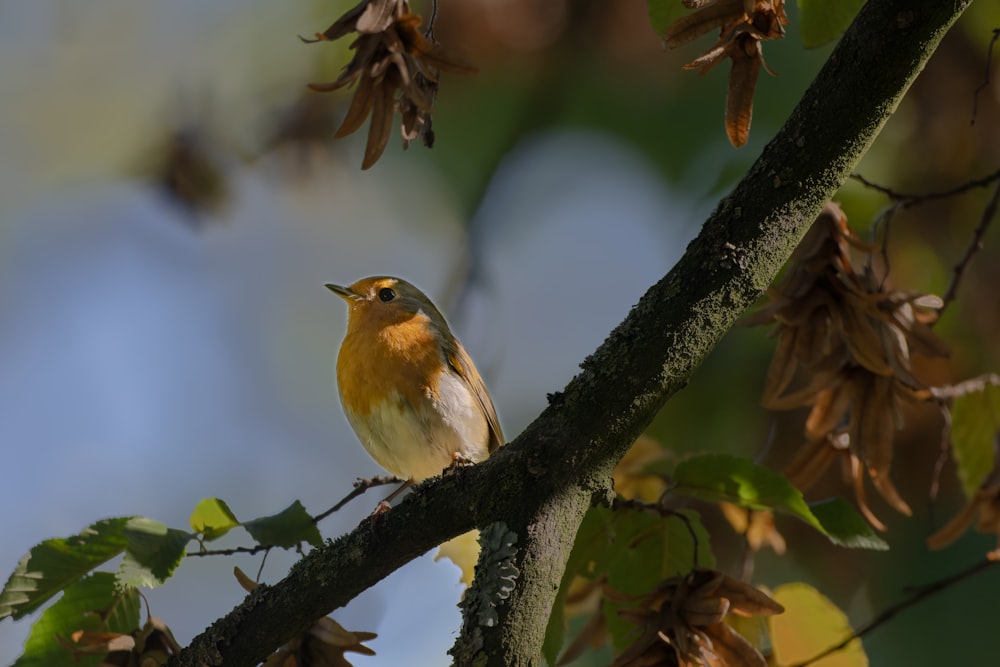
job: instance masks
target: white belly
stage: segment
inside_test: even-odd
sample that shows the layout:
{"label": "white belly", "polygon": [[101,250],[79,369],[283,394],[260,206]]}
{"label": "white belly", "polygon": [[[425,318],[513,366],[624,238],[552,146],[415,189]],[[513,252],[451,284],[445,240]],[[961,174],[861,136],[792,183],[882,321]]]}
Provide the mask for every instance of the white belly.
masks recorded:
{"label": "white belly", "polygon": [[373,407],[371,414],[366,417],[353,416],[347,411],[351,424],[368,453],[385,469],[401,478],[419,481],[439,474],[451,464],[456,454],[468,460],[479,462],[488,456],[489,431],[481,406],[466,384],[458,377],[446,372],[440,377],[436,394],[423,396],[417,406],[408,406],[397,392],[388,400]]}

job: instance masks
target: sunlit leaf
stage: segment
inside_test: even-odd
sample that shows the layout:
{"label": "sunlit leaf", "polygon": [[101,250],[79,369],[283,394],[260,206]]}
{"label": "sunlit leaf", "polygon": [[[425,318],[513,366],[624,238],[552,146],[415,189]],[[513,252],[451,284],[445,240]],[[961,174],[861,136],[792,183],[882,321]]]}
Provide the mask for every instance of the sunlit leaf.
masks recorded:
{"label": "sunlit leaf", "polygon": [[651,466],[674,481],[672,492],[714,502],[730,502],[752,509],[770,509],[795,516],[822,533],[838,545],[855,548],[886,549],[887,545],[871,532],[870,528],[844,500],[838,499],[817,503],[818,513],[806,503],[800,491],[781,475],[743,458],[721,454],[707,454],[690,458],[678,464],[671,475],[658,463]]}
{"label": "sunlit leaf", "polygon": [[868,523],[857,512],[852,505],[842,498],[832,498],[826,500],[813,503],[809,505],[812,512],[819,521],[830,540],[843,547],[877,550],[889,550],[889,545],[876,534]]}
{"label": "sunlit leaf", "polygon": [[799,24],[803,46],[807,48],[815,48],[839,37],[848,27],[863,4],[865,0],[798,0],[798,6],[800,10]]}
{"label": "sunlit leaf", "polygon": [[96,522],[77,535],[67,538],[48,539],[35,546],[20,561],[0,594],[0,620],[11,615],[15,620],[37,609],[47,600],[67,586],[77,581],[88,572],[123,551],[126,545],[123,529],[132,517],[121,517]]}
{"label": "sunlit leaf", "polygon": [[[73,667],[93,665],[100,661],[99,655],[77,661],[71,652],[57,641],[56,634],[66,637],[78,630],[101,630],[126,634],[139,628],[139,598],[136,589],[117,590],[113,573],[97,572],[66,587],[63,596],[46,610],[33,625],[22,654],[12,667]],[[103,626],[101,616],[106,614],[106,622]]]}
{"label": "sunlit leaf", "polygon": [[806,503],[800,491],[781,475],[747,459],[723,454],[706,454],[687,459],[678,464],[671,475],[674,483],[673,492],[713,502],[727,501],[753,509],[772,509],[796,516],[821,532],[825,531]]}
{"label": "sunlit leaf", "polygon": [[462,572],[460,580],[466,587],[470,585],[473,579],[480,552],[479,537],[479,531],[473,530],[458,536],[440,545],[437,553],[434,557],[435,561],[445,558],[451,560]]}
{"label": "sunlit leaf", "polygon": [[296,501],[280,513],[246,522],[242,525],[259,544],[287,548],[294,548],[303,542],[316,546],[322,546],[322,539],[318,529],[300,501]]}
{"label": "sunlit leaf", "polygon": [[[845,614],[831,602],[812,587],[802,583],[793,583],[778,587],[772,595],[773,599],[785,607],[785,613],[767,618],[770,626],[773,657],[776,667],[802,664],[854,634]],[[860,639],[854,639],[843,648],[817,661],[809,663],[811,667],[867,667],[868,661]]]}
{"label": "sunlit leaf", "polygon": [[187,544],[195,537],[192,533],[170,528],[161,523],[144,517],[137,517],[128,522],[124,531],[129,544],[117,574],[119,585],[125,587],[157,587],[170,577],[183,558]]}
{"label": "sunlit leaf", "polygon": [[225,502],[217,498],[207,498],[200,501],[191,515],[189,521],[193,531],[202,535],[206,541],[214,540],[224,535],[233,528],[239,525],[238,520]]}
{"label": "sunlit leaf", "polygon": [[994,467],[993,440],[1000,428],[1000,387],[985,382],[983,391],[971,392],[955,398],[951,410],[952,423],[951,437],[958,475],[966,496],[970,498],[974,496],[980,485]]}

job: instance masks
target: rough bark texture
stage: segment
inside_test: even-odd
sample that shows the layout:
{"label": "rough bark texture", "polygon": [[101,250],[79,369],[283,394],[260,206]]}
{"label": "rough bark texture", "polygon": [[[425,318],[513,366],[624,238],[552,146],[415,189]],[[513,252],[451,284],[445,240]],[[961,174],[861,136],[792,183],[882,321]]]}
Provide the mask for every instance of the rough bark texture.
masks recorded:
{"label": "rough bark texture", "polygon": [[671,395],[678,391],[720,338],[769,283],[824,204],[845,181],[945,33],[972,0],[869,0],[789,119],[731,195],[722,200],[676,267],[649,291],[596,352],[584,362],[583,369],[518,438],[483,463],[421,486],[388,514],[365,521],[351,533],[305,556],[280,583],[257,589],[247,600],[197,638],[171,665],[253,665],[319,617],[343,605],[405,563],[446,540],[478,525],[492,540],[479,561],[486,565],[468,592],[465,624],[452,652],[458,665],[539,665],[543,633],[576,530],[588,506],[608,495],[610,470]]}

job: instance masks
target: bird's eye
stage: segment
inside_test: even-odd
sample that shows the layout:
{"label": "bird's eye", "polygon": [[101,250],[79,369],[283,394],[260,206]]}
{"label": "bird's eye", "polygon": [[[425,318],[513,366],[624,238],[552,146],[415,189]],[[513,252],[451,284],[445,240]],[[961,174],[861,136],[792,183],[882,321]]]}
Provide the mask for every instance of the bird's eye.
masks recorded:
{"label": "bird's eye", "polygon": [[387,287],[379,290],[378,294],[378,298],[383,302],[391,302],[396,296],[396,292],[392,289]]}

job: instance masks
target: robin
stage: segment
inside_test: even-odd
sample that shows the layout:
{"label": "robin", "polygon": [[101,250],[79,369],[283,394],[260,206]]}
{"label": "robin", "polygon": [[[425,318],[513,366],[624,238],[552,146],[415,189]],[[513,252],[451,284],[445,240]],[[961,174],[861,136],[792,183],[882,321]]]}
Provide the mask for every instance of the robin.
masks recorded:
{"label": "robin", "polygon": [[420,290],[400,278],[380,276],[362,279],[347,287],[331,284],[325,286],[347,302],[349,309],[348,326],[337,360],[337,378],[341,402],[347,418],[367,452],[382,468],[407,481],[383,502],[383,507],[411,484],[437,475],[457,462],[480,462],[504,442],[494,404],[468,353],[452,333],[443,315]]}

